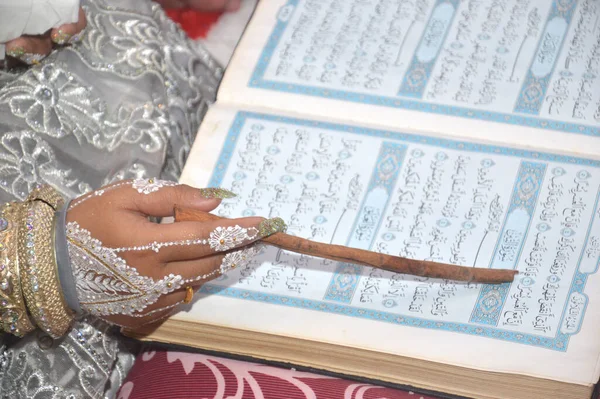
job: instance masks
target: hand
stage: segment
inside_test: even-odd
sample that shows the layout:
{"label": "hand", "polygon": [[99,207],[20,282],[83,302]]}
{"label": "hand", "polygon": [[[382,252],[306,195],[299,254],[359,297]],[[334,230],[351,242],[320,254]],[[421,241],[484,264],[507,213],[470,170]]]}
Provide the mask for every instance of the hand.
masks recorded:
{"label": "hand", "polygon": [[120,182],[72,201],[67,214],[67,231],[69,254],[75,277],[77,296],[83,309],[110,322],[133,329],[138,326],[156,321],[169,315],[204,282],[221,274],[258,253],[255,241],[286,228],[281,219],[267,220],[255,217],[207,222],[181,222],[169,224],[158,224],[149,220],[149,216],[160,217],[172,216],[175,205],[188,207],[208,212],[214,210],[224,198],[234,197],[233,193],[220,189],[199,189],[153,179]]}
{"label": "hand", "polygon": [[87,23],[84,11],[80,7],[78,21],[74,23],[63,24],[39,35],[23,35],[5,43],[6,47],[6,55],[9,60],[16,60],[30,65],[38,63],[50,53],[54,47],[77,43],[81,39],[81,35]]}
{"label": "hand", "polygon": [[187,8],[198,11],[207,12],[236,12],[240,7],[242,0],[155,0],[165,8],[176,9],[183,8]]}

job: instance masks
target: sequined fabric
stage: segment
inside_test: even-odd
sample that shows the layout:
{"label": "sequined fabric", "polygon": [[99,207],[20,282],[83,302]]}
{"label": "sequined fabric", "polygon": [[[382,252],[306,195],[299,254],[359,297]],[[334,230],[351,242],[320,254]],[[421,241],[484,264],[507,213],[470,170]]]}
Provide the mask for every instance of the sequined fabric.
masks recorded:
{"label": "sequined fabric", "polygon": [[[89,24],[81,44],[56,51],[35,67],[9,73],[0,71],[0,202],[24,198],[36,184],[45,183],[52,185],[64,195],[73,198],[117,180],[158,176],[167,180],[177,180],[195,135],[208,106],[213,100],[222,71],[203,48],[188,39],[165,15],[161,8],[152,2],[140,0],[82,0]],[[22,339],[5,336],[0,338],[0,398],[94,398],[113,397],[133,361],[132,351],[121,336],[98,319],[79,320],[70,334],[61,340],[53,341],[48,336],[34,333]]]}

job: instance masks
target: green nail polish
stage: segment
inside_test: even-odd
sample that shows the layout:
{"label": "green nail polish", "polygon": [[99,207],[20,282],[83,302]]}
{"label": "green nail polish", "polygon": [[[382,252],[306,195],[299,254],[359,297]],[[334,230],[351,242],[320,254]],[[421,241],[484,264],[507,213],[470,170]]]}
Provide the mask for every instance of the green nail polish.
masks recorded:
{"label": "green nail polish", "polygon": [[16,58],[20,58],[21,56],[25,54],[25,49],[22,47],[15,47],[11,49],[6,51],[6,55]]}
{"label": "green nail polish", "polygon": [[58,30],[58,31],[52,34],[51,37],[53,42],[57,44],[62,45],[66,43],[71,39],[72,35],[64,32],[62,30]]}
{"label": "green nail polish", "polygon": [[228,199],[236,197],[236,194],[228,190],[221,188],[203,188],[199,190],[201,196],[208,199]]}
{"label": "green nail polish", "polygon": [[259,236],[264,238],[276,233],[281,232],[286,232],[287,226],[283,219],[276,217],[277,218],[268,219],[261,222],[258,227],[259,232]]}
{"label": "green nail polish", "polygon": [[7,51],[6,50],[6,55],[16,58],[25,63],[29,65],[34,65],[39,64],[41,60],[46,56],[42,54],[29,53],[22,47],[16,47]]}

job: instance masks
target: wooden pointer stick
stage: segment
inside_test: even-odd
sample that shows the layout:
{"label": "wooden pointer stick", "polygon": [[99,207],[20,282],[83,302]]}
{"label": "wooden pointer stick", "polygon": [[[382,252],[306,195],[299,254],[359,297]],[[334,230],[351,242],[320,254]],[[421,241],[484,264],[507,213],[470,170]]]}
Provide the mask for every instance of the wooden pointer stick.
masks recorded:
{"label": "wooden pointer stick", "polygon": [[[516,270],[476,268],[460,266],[408,259],[364,250],[337,245],[321,243],[282,233],[276,233],[261,240],[266,243],[282,249],[298,253],[337,261],[364,265],[397,273],[466,282],[489,283],[493,284],[497,283],[512,282],[517,272]],[[175,208],[175,221],[214,221],[222,218],[212,214],[196,210],[180,208]]]}

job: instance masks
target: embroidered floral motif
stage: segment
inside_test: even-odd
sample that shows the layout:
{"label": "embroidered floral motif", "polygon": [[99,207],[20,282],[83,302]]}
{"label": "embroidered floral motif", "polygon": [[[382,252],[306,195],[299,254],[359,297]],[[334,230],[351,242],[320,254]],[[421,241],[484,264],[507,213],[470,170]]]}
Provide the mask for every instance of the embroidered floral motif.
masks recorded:
{"label": "embroidered floral motif", "polygon": [[[100,399],[106,397],[102,394],[109,378],[113,380],[110,384],[115,384],[115,391],[121,384],[126,375],[122,372],[130,367],[134,359],[118,336],[107,324],[97,319],[86,318],[80,321],[76,321],[70,333],[59,341],[53,341],[49,336],[34,333],[22,339],[20,344],[7,348],[0,345],[0,391],[5,398],[39,398],[51,393],[50,398],[89,398]],[[68,379],[69,373],[73,375],[72,379]]]}
{"label": "embroidered floral motif", "polygon": [[91,98],[89,89],[63,70],[51,64],[47,64],[37,68],[32,68],[15,81],[5,87],[0,96],[0,104],[7,101],[13,114],[24,119],[32,130],[57,138],[63,137],[72,132],[76,134],[84,134],[77,128],[86,126],[88,135],[99,127],[99,116],[103,115],[104,105],[100,102]]}
{"label": "embroidered floral motif", "polygon": [[164,105],[158,107],[149,102],[131,109],[128,107],[122,107],[119,109],[117,125],[114,130],[109,134],[112,138],[108,144],[107,149],[112,151],[124,144],[136,144],[145,151],[150,153],[163,150],[169,134],[169,125],[167,115],[165,114]]}
{"label": "embroidered floral motif", "polygon": [[[0,138],[0,187],[9,191],[19,198],[25,198],[30,191],[37,185],[41,183],[57,183],[66,188],[74,185],[75,181],[71,177],[71,171],[62,169],[58,162],[51,146],[37,135],[31,132],[23,131],[6,133]],[[71,195],[80,193],[69,190],[60,190]]]}

